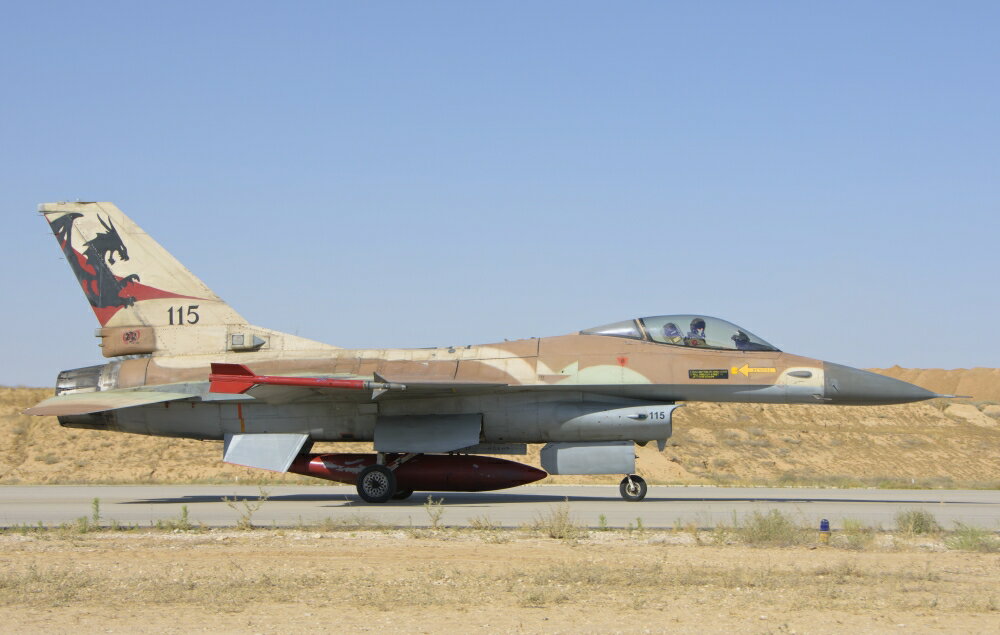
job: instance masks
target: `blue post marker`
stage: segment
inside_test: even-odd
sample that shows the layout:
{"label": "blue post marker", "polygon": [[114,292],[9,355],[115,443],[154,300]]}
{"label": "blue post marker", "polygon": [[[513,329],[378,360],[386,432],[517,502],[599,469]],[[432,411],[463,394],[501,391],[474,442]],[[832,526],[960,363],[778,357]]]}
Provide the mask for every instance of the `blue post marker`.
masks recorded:
{"label": "blue post marker", "polygon": [[819,539],[821,544],[829,544],[830,534],[830,525],[828,519],[821,519],[820,523],[819,534]]}

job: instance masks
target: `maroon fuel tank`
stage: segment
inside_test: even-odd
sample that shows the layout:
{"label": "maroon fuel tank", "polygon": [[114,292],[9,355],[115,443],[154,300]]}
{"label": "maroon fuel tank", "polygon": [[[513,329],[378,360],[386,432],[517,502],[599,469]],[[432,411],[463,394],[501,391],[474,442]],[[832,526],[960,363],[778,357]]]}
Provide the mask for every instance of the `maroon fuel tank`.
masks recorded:
{"label": "maroon fuel tank", "polygon": [[[398,488],[419,491],[450,491],[471,492],[497,490],[526,484],[537,481],[547,476],[546,472],[528,465],[498,458],[470,455],[443,455],[423,454],[415,457],[404,463],[395,470]],[[376,463],[376,454],[310,454],[297,456],[288,471],[294,473],[340,482],[354,484],[361,470]],[[391,464],[393,458],[390,454],[387,461]]]}

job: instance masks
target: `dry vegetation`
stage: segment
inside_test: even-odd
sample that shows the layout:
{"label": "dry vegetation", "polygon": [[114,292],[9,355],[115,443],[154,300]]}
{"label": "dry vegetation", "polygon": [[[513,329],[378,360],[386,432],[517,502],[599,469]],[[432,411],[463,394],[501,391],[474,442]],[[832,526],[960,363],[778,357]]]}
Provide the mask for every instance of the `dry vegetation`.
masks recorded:
{"label": "dry vegetation", "polygon": [[[0,533],[0,621],[16,632],[128,632],[185,633],[195,630],[267,633],[315,631],[524,632],[845,632],[898,630],[995,633],[1000,627],[1000,539],[995,532],[958,524],[946,532],[926,510],[901,510],[889,532],[847,518],[824,546],[816,533],[777,511],[758,513],[709,529],[687,526],[668,531],[647,529],[639,517],[626,531],[579,526],[566,505],[556,505],[519,529],[504,529],[484,514],[463,530],[445,526],[438,500],[424,503],[431,528],[389,528],[362,514],[288,530],[255,530],[252,509],[231,501],[244,522],[235,530],[209,530],[192,523],[185,512],[142,532],[102,518],[98,500],[90,516],[58,528],[15,527]],[[848,408],[691,404],[677,412],[674,437],[665,453],[641,447],[640,472],[656,483],[724,482],[968,486],[995,486],[1000,480],[1000,409],[987,389],[1000,389],[990,370],[974,401],[873,408]],[[0,484],[85,482],[272,481],[315,482],[221,464],[219,444],[59,428],[54,418],[28,418],[17,413],[49,394],[46,389],[0,389]],[[368,449],[357,444],[317,448],[344,451]],[[960,377],[953,386],[928,387],[962,392]],[[536,447],[527,461],[538,463]]]}
{"label": "dry vegetation", "polygon": [[[874,407],[785,406],[691,403],[675,412],[673,437],[662,454],[651,444],[639,450],[639,473],[655,484],[696,484],[700,483],[901,487],[1000,487],[1000,378],[1000,369],[937,371],[892,368],[881,372],[916,382],[934,390],[974,395],[974,399],[956,402],[940,400],[920,404]],[[0,388],[0,484],[35,483],[155,483],[174,482],[323,483],[306,477],[275,474],[221,464],[221,444],[215,443],[60,428],[53,417],[31,418],[18,413],[51,393],[46,389]],[[370,451],[370,444],[317,444],[316,451]],[[574,477],[551,477],[543,482],[617,482],[618,476]],[[538,446],[533,446],[524,461],[538,466]]]}
{"label": "dry vegetation", "polygon": [[828,547],[816,547],[816,536],[768,513],[737,527],[704,531],[682,528],[672,531],[586,531],[554,511],[522,530],[497,530],[485,518],[479,529],[399,530],[346,525],[283,530],[151,532],[65,529],[8,531],[0,536],[5,567],[0,571],[0,618],[27,631],[185,632],[197,629],[262,632],[288,632],[315,629],[346,631],[387,629],[426,632],[660,632],[684,630],[737,630],[741,632],[796,632],[877,630],[906,625],[908,629],[986,632],[1000,624],[1000,554],[948,551],[940,536],[877,533],[864,548],[836,540]]}

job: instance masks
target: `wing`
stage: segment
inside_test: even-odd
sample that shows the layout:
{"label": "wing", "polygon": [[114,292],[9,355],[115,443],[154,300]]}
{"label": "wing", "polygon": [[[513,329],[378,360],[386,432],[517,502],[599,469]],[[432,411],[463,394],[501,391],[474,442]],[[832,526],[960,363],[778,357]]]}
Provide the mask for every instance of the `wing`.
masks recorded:
{"label": "wing", "polygon": [[87,414],[97,412],[190,398],[194,395],[185,393],[139,390],[117,391],[116,390],[84,393],[75,393],[55,396],[44,400],[35,406],[24,411],[27,415],[48,415],[63,416]]}

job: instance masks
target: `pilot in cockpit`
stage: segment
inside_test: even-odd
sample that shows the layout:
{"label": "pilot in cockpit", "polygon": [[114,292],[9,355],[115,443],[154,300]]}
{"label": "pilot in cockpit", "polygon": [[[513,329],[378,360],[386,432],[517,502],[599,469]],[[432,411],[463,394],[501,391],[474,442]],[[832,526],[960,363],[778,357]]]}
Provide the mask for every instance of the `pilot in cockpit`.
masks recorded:
{"label": "pilot in cockpit", "polygon": [[689,346],[704,346],[706,342],[705,328],[706,328],[705,320],[701,318],[696,318],[691,321],[690,330],[684,340],[684,343]]}
{"label": "pilot in cockpit", "polygon": [[674,322],[667,322],[663,328],[663,335],[665,343],[674,344],[683,344],[683,334]]}
{"label": "pilot in cockpit", "polygon": [[748,334],[741,330],[737,330],[737,333],[732,336],[731,337],[737,349],[737,350],[750,351],[771,350],[767,346],[753,342],[750,338]]}
{"label": "pilot in cockpit", "polygon": [[751,342],[749,336],[741,330],[738,330],[731,338],[735,345],[737,350],[749,350]]}

